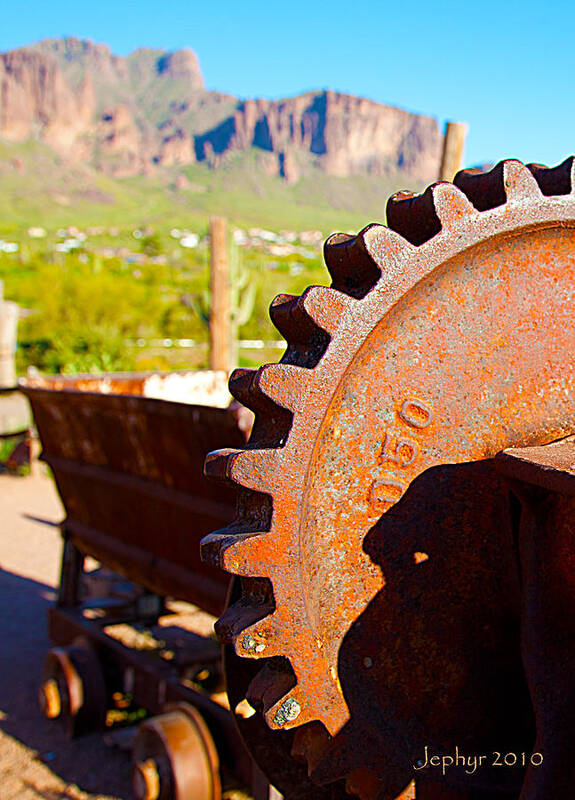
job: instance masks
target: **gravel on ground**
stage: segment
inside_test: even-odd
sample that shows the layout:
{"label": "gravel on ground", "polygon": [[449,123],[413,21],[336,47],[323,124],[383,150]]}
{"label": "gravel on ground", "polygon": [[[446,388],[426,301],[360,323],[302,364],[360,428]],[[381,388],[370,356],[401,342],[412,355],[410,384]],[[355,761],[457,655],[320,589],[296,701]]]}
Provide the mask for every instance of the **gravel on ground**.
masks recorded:
{"label": "gravel on ground", "polygon": [[50,646],[47,634],[46,612],[54,597],[59,578],[61,545],[58,525],[64,514],[52,480],[44,474],[26,477],[0,476],[0,655],[0,800],[132,800],[130,755],[118,749],[107,747],[98,733],[71,741],[56,723],[47,721],[41,714],[36,699],[44,657]]}

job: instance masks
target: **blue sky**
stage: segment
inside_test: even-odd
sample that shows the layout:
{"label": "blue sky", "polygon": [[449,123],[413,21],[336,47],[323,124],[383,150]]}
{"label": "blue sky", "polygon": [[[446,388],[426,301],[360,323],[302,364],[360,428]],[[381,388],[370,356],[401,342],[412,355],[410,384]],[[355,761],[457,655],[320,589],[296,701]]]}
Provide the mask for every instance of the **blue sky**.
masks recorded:
{"label": "blue sky", "polygon": [[8,3],[1,11],[0,50],[6,50],[49,37],[72,35],[106,43],[119,55],[143,46],[175,49],[186,46],[197,51],[207,86],[243,97],[284,97],[314,88],[329,88],[359,95],[437,117],[465,121],[470,125],[465,161],[467,165],[509,157],[553,165],[575,151],[575,104],[572,99],[575,70],[575,3],[565,0],[457,2],[414,0],[407,2],[307,2],[300,0],[283,3],[260,0],[168,0],[162,4],[151,0],[126,1],[30,0],[25,4]]}

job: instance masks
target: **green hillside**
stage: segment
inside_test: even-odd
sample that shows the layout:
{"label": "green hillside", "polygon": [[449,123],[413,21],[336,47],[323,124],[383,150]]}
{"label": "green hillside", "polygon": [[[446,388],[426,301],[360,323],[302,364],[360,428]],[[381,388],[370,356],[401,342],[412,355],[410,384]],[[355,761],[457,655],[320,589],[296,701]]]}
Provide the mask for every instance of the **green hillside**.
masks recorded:
{"label": "green hillside", "polygon": [[[256,239],[240,245],[231,242],[232,260],[255,292],[253,311],[238,333],[242,339],[278,340],[278,334],[269,321],[268,306],[275,295],[282,292],[297,294],[310,284],[330,284],[321,254],[321,240],[334,230],[359,230],[371,221],[384,221],[386,197],[398,187],[369,177],[342,179],[314,171],[292,186],[255,168],[257,152],[239,153],[216,171],[202,165],[159,171],[155,177],[110,178],[84,165],[67,163],[44,145],[33,140],[21,145],[0,143],[0,252],[0,278],[4,280],[6,296],[26,309],[19,328],[18,370],[33,366],[48,372],[69,372],[183,368],[208,365],[207,329],[200,310],[208,284],[207,224],[211,213],[228,216],[231,230],[261,228],[276,232],[277,240],[294,242],[277,246]],[[241,350],[239,364],[252,365],[278,360],[281,350],[269,349]],[[178,228],[200,236],[198,245],[188,249],[174,236]],[[322,231],[309,243],[298,232]],[[190,338],[194,345],[177,344]]]}
{"label": "green hillside", "polygon": [[277,230],[284,228],[299,230],[318,228],[326,234],[334,230],[358,230],[370,221],[384,221],[386,200],[392,192],[405,187],[399,178],[394,181],[369,177],[339,178],[315,171],[303,177],[296,185],[289,186],[279,177],[267,175],[255,168],[258,152],[238,153],[217,171],[202,165],[190,165],[176,170],[160,169],[155,176],[113,179],[85,165],[67,163],[46,146],[36,141],[19,144],[0,142],[0,231],[7,232],[32,225],[40,225],[49,229],[69,225],[113,225],[123,227],[151,224],[162,227],[185,225],[193,230],[202,229],[209,214],[223,214],[239,226],[257,225]]}

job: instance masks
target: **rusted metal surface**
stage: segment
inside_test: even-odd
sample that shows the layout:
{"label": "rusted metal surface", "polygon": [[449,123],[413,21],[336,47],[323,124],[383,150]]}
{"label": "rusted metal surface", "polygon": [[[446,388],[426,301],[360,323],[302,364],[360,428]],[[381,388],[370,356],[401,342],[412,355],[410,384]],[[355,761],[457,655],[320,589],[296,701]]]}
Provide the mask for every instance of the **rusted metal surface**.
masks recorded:
{"label": "rusted metal surface", "polygon": [[[206,406],[205,402],[229,402],[229,393],[217,373],[191,376],[195,397],[200,393],[203,406],[141,396],[137,392],[190,396],[187,375],[114,376],[69,378],[41,378],[25,381],[22,388],[30,400],[43,445],[43,459],[51,466],[67,515],[61,527],[65,539],[58,604],[49,614],[50,638],[59,646],[49,653],[40,698],[48,717],[63,719],[72,735],[100,725],[117,692],[129,694],[135,704],[163,717],[145,722],[136,740],[135,795],[140,798],[220,800],[219,760],[226,774],[249,786],[252,776],[252,762],[235,729],[231,712],[220,703],[222,675],[220,649],[217,643],[177,626],[159,625],[166,658],[158,653],[142,652],[113,638],[118,623],[143,623],[153,628],[159,617],[169,613],[162,597],[187,600],[216,615],[223,608],[229,577],[201,563],[198,544],[201,537],[216,524],[229,522],[235,514],[236,490],[215,485],[203,476],[203,455],[217,443],[244,445],[254,415],[236,403],[222,408]],[[129,585],[113,598],[109,570],[114,570],[139,586]],[[107,567],[103,575],[83,574],[85,555],[94,557]],[[86,658],[76,659],[78,636],[90,644],[92,670],[86,668]],[[183,705],[176,715],[170,709],[174,701]]]}
{"label": "rusted metal surface", "polygon": [[569,437],[542,447],[509,448],[498,455],[498,467],[501,472],[514,479],[562,494],[575,494],[575,437]]}
{"label": "rusted metal surface", "polygon": [[[326,242],[325,256],[333,287],[311,287],[300,297],[281,296],[273,302],[270,315],[289,344],[281,363],[233,373],[231,392],[257,414],[248,448],[211,453],[206,462],[207,473],[244,487],[235,524],[203,539],[203,559],[241,577],[241,596],[223,613],[218,630],[239,657],[253,660],[246,698],[263,713],[273,737],[298,728],[291,749],[306,758],[314,782],[327,785],[343,778],[359,797],[390,800],[401,795],[415,777],[418,798],[444,797],[448,785],[456,798],[519,796],[526,767],[436,770],[416,768],[428,753],[530,753],[536,729],[520,649],[522,586],[516,542],[516,518],[507,480],[495,467],[493,457],[506,448],[537,448],[575,433],[575,208],[573,158],[553,169],[506,160],[486,174],[467,171],[416,196],[401,192],[387,203],[388,228],[372,224],[355,237],[338,233]],[[550,797],[525,789],[521,799]]]}
{"label": "rusted metal surface", "polygon": [[58,390],[76,390],[84,392],[97,392],[101,394],[133,395],[220,407],[227,407],[231,399],[227,386],[227,373],[223,371],[203,370],[164,372],[156,372],[88,374],[62,375],[48,375],[36,374],[20,382],[20,386]]}
{"label": "rusted metal surface", "polygon": [[141,725],[135,739],[133,751],[134,769],[134,792],[136,800],[215,800],[221,800],[218,753],[210,733],[201,715],[191,705],[180,703],[156,718],[148,720]]}
{"label": "rusted metal surface", "polygon": [[[251,755],[276,788],[289,800],[339,800],[348,796],[342,781],[321,788],[309,778],[306,760],[293,753],[294,731],[275,731],[272,736],[260,712],[245,716],[235,713],[235,723]],[[248,690],[260,670],[261,666],[258,662],[237,657],[232,646],[228,644],[224,646],[224,665],[227,691],[230,707],[233,713],[245,700]],[[230,604],[237,602],[241,595],[240,580],[236,578],[232,582],[230,589]],[[254,701],[255,707],[261,712],[261,705]],[[281,664],[275,662],[274,666],[281,668]]]}
{"label": "rusted metal surface", "polygon": [[251,778],[252,761],[236,731],[232,715],[228,709],[213,701],[209,695],[182,679],[186,669],[176,659],[169,661],[159,659],[151,653],[129,647],[108,635],[100,622],[87,620],[80,610],[56,608],[49,611],[49,632],[51,640],[61,647],[66,647],[80,636],[88,640],[105,665],[113,665],[113,672],[122,678],[124,683],[117,686],[117,690],[129,692],[135,704],[146,709],[152,714],[161,714],[172,703],[184,703],[197,709],[207,724],[211,736],[218,746],[219,758],[225,769],[249,786]]}
{"label": "rusted metal surface", "polygon": [[[203,456],[216,445],[245,443],[245,420],[238,410],[172,402],[135,395],[124,395],[63,388],[68,379],[54,379],[54,388],[37,388],[32,380],[22,383],[22,389],[30,401],[43,447],[42,457],[52,469],[67,515],[62,527],[74,546],[130,579],[158,593],[189,601],[215,614],[222,611],[228,579],[221,571],[200,562],[198,542],[208,531],[234,518],[236,490],[215,485],[203,476]],[[122,382],[110,377],[100,379],[102,392],[123,388]],[[41,387],[46,387],[48,379],[37,379]]]}
{"label": "rusted metal surface", "polygon": [[82,637],[76,637],[67,647],[56,647],[49,651],[45,660],[39,695],[40,705],[48,719],[56,719],[61,722],[69,736],[73,737],[94,730],[104,728],[107,706],[106,690],[102,671],[97,657],[89,641]]}
{"label": "rusted metal surface", "polygon": [[529,765],[520,800],[536,800],[540,798],[572,796],[575,783],[575,766],[570,756],[575,708],[575,621],[575,436],[541,447],[506,450],[496,458],[498,467],[509,480],[511,489],[521,506],[517,518],[517,536],[523,591],[521,642],[522,656],[537,724],[537,735],[533,750],[544,754],[544,762],[539,766]]}

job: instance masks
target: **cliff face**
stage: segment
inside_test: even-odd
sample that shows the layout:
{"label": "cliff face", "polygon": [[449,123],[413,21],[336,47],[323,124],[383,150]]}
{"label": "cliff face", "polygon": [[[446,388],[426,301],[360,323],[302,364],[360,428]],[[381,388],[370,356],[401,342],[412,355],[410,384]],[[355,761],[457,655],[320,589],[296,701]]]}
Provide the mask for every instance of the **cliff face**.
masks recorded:
{"label": "cliff face", "polygon": [[263,153],[259,163],[291,182],[297,181],[302,169],[319,168],[332,176],[381,175],[401,172],[423,183],[437,178],[442,140],[436,120],[360,98],[328,91],[308,93],[282,101],[252,100],[241,102],[231,96],[205,90],[197,58],[190,49],[171,53],[147,49],[137,50],[126,58],[114,56],[107,47],[75,39],[47,40],[35,46],[0,55],[0,136],[13,142],[37,136],[69,160],[85,160],[116,176],[146,173],[158,167],[170,167],[204,161],[217,168],[235,152],[255,148]]}
{"label": "cliff face", "polygon": [[314,156],[314,163],[327,173],[343,177],[362,174],[383,175],[400,170],[423,181],[436,179],[441,154],[442,138],[435,120],[361,98],[327,91],[303,95],[283,101],[249,100],[240,104],[234,114],[214,129],[197,138],[196,157],[219,163],[218,158],[232,151],[254,147],[277,154],[279,172],[287,172],[299,152]]}
{"label": "cliff face", "polygon": [[76,89],[72,89],[55,62],[50,58],[39,53],[15,51],[0,56],[0,136],[10,141],[24,141],[32,136],[37,135],[56,149],[75,153],[78,138],[90,124],[94,111],[93,87],[89,78]]}
{"label": "cliff face", "polygon": [[159,77],[165,80],[181,79],[189,91],[204,90],[204,83],[196,55],[189,49],[167,53],[160,50],[145,48],[138,49],[128,57],[116,57],[106,45],[93,43],[88,41],[68,37],[63,39],[49,39],[29,48],[24,48],[24,52],[38,51],[53,56],[69,77],[73,80],[81,73],[88,71],[96,78],[99,84],[111,86],[120,94],[127,89],[134,92],[134,82],[147,82]]}

